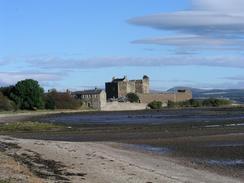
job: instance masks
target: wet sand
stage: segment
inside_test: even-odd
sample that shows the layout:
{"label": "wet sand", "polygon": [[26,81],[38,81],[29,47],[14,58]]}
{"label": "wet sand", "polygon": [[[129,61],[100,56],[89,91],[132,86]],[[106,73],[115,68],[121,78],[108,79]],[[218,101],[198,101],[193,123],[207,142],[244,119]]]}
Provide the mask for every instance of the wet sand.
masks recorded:
{"label": "wet sand", "polygon": [[[201,182],[224,183],[237,183],[242,181],[237,179],[219,175],[215,173],[210,172],[187,167],[179,164],[172,159],[156,155],[134,151],[123,148],[124,145],[119,143],[105,142],[72,142],[33,140],[29,140],[8,138],[1,136],[0,139],[1,143],[9,143],[16,144],[20,147],[14,150],[9,148],[20,160],[24,158],[24,163],[31,168],[32,172],[37,175],[41,175],[43,181],[50,182],[79,182],[92,183],[111,182],[122,183],[126,182],[131,183],[139,182],[152,183],[163,183]],[[48,161],[52,162],[52,166],[56,167],[56,171],[46,171],[41,168]]]}

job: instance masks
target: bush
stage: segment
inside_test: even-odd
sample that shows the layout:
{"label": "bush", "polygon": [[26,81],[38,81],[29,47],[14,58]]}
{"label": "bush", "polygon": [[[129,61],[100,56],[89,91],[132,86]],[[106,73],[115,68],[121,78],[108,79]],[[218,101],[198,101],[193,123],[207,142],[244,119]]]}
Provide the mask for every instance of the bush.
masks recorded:
{"label": "bush", "polygon": [[68,93],[61,93],[54,90],[46,94],[45,99],[45,108],[48,109],[77,109],[81,107],[81,102],[75,99]]}
{"label": "bush", "polygon": [[148,107],[150,107],[152,109],[161,109],[162,107],[162,102],[160,101],[154,101],[150,103],[149,102]]}
{"label": "bush", "polygon": [[168,101],[168,107],[171,108],[172,108],[176,107],[176,103],[172,101]]}
{"label": "bush", "polygon": [[10,100],[6,97],[0,92],[0,111],[8,111],[15,110],[16,108],[14,102]]}
{"label": "bush", "polygon": [[126,96],[129,102],[134,103],[139,103],[139,98],[137,94],[133,93],[128,93]]}
{"label": "bush", "polygon": [[169,108],[184,107],[217,107],[230,105],[232,102],[230,100],[222,99],[215,99],[211,98],[209,99],[201,100],[193,99],[182,102],[174,102],[170,101],[168,102],[168,106]]}
{"label": "bush", "polygon": [[221,106],[230,105],[231,103],[231,101],[223,99],[217,99],[209,98],[211,99],[204,100],[202,104],[204,105],[202,106],[213,107],[217,107]]}

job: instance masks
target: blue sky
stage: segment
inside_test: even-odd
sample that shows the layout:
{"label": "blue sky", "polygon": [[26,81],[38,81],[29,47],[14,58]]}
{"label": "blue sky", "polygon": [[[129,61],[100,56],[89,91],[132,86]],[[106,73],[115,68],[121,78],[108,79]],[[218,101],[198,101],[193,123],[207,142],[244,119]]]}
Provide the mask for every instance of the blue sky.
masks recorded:
{"label": "blue sky", "polygon": [[27,78],[37,79],[45,89],[53,88],[74,90],[92,88],[96,86],[104,88],[104,82],[111,80],[112,76],[121,77],[125,75],[132,79],[140,78],[145,74],[151,78],[151,89],[164,90],[176,86],[185,86],[201,88],[244,88],[243,34],[244,30],[244,3],[240,0],[132,0],[51,0],[20,0],[0,0],[0,85],[6,85],[13,84],[17,81]]}

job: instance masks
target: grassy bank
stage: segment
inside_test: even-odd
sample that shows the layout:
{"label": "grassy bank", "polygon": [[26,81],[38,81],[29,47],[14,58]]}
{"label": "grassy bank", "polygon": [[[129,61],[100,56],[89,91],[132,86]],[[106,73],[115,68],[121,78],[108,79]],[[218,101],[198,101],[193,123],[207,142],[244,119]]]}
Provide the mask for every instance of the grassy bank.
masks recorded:
{"label": "grassy bank", "polygon": [[0,125],[0,133],[20,132],[38,132],[55,131],[60,131],[65,130],[66,127],[65,126],[57,125],[49,123],[30,122],[29,122],[17,122],[13,123],[8,123]]}

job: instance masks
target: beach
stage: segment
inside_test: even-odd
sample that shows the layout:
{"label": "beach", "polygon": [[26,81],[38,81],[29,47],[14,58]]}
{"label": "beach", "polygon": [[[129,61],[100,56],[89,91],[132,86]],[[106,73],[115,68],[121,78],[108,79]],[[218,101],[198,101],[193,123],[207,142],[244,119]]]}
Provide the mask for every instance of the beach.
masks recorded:
{"label": "beach", "polygon": [[[70,142],[54,141],[32,140],[18,139],[4,136],[0,136],[0,143],[16,144],[18,148],[10,147],[5,153],[15,154],[19,156],[19,162],[22,156],[25,161],[24,166],[29,166],[31,173],[34,174],[34,178],[27,180],[30,182],[40,181],[41,182],[79,182],[90,183],[113,182],[120,183],[129,182],[133,183],[137,182],[154,183],[163,183],[202,182],[224,183],[241,182],[240,180],[223,176],[210,172],[191,168],[180,165],[172,159],[153,154],[134,151],[123,147],[123,144],[110,142]],[[51,160],[57,162],[57,170],[53,172],[44,170],[49,168],[47,165],[43,167],[45,160]],[[43,160],[36,161],[36,156]],[[41,175],[39,177],[35,175]],[[6,172],[4,174],[6,177]]]}

